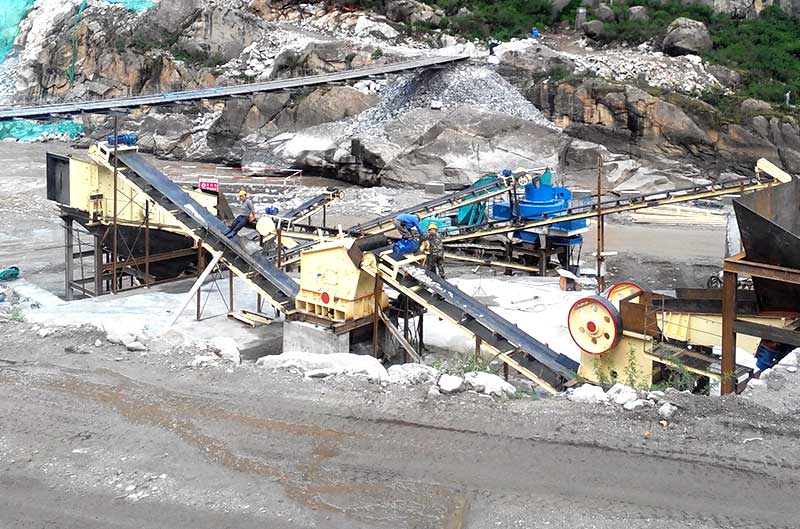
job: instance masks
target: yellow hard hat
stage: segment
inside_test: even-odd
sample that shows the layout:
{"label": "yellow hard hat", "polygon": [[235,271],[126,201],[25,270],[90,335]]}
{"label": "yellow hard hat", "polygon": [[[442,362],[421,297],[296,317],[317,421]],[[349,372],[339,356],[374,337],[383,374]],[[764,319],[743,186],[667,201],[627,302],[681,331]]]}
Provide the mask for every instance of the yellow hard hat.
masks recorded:
{"label": "yellow hard hat", "polygon": [[437,227],[436,223],[431,222],[428,227],[429,232],[430,231],[434,231],[438,230],[438,225]]}
{"label": "yellow hard hat", "polygon": [[241,189],[238,194],[238,196],[246,196],[247,194],[247,192],[243,189]]}

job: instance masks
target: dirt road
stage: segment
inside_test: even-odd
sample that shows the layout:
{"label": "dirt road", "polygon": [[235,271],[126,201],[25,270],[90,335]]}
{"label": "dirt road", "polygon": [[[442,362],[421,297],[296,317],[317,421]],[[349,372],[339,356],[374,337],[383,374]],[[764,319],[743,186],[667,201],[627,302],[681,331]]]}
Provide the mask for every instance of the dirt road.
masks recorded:
{"label": "dirt road", "polygon": [[64,331],[41,339],[25,323],[0,323],[0,362],[0,527],[119,528],[319,527],[324,528],[403,528],[572,527],[577,528],[798,527],[798,426],[784,418],[738,400],[687,398],[675,422],[664,429],[651,412],[624,412],[613,406],[572,404],[564,399],[499,401],[471,394],[428,399],[425,387],[378,386],[359,379],[306,380],[290,373],[273,373],[252,366],[188,369],[166,351],[132,354],[106,343],[87,354],[70,354],[64,347],[93,343],[100,335],[94,331]]}

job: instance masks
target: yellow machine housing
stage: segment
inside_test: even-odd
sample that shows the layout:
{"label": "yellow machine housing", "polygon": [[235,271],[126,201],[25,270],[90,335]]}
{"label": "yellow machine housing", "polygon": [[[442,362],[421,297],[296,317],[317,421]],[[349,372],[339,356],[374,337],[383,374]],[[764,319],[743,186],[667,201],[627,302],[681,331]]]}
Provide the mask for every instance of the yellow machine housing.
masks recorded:
{"label": "yellow machine housing", "polygon": [[[296,307],[299,311],[336,322],[351,321],[373,315],[375,310],[375,279],[361,269],[362,251],[357,247],[353,238],[346,237],[321,243],[302,252],[300,260],[300,291],[296,299]],[[381,287],[378,302],[381,308],[388,308],[388,298]]]}
{"label": "yellow machine housing", "polygon": [[[612,300],[598,296],[583,299],[576,303],[570,311],[568,326],[575,342],[582,349],[578,374],[587,381],[598,383],[619,381],[633,384],[638,387],[649,387],[665,366],[687,371],[716,380],[721,380],[719,357],[701,352],[700,348],[721,347],[722,315],[706,312],[659,310],[659,295],[648,292],[636,292],[629,289],[625,298]],[[746,321],[782,328],[794,320],[796,315],[764,313],[741,317]],[[736,348],[754,354],[760,338],[739,334]],[[603,336],[599,343],[607,346],[598,348],[592,336]],[[591,317],[596,313],[612,317]],[[747,370],[740,366],[736,374]]]}
{"label": "yellow machine housing", "polygon": [[[63,205],[88,213],[90,223],[108,224],[112,221],[113,215],[114,188],[113,167],[108,161],[110,152],[114,150],[105,143],[92,145],[89,150],[89,160],[84,160],[74,157],[69,158],[69,203]],[[140,227],[144,223],[146,212],[150,228],[180,233],[184,233],[182,226],[165,208],[155,207],[153,201],[125,178],[118,178],[117,187],[117,223]],[[186,190],[190,195],[212,213],[216,215],[217,196],[194,190]],[[119,146],[118,150],[137,150],[136,147]],[[151,205],[145,206],[149,199]]]}

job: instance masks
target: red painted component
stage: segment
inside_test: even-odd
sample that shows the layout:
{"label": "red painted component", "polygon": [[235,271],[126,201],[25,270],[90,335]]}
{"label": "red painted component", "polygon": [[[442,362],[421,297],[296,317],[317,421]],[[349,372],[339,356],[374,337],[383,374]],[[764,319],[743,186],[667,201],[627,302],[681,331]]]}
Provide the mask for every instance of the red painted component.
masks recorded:
{"label": "red painted component", "polygon": [[330,301],[330,297],[328,293],[327,292],[323,292],[321,295],[321,300],[324,304],[328,304]]}
{"label": "red painted component", "polygon": [[587,325],[587,329],[591,332],[595,332],[596,330],[596,324],[593,322],[588,322]]}

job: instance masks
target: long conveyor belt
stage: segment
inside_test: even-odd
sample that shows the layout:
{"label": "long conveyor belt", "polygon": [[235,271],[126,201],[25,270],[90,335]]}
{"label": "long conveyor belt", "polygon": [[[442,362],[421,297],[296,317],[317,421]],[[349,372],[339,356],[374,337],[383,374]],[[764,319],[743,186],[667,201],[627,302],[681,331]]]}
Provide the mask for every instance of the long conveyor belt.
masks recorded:
{"label": "long conveyor belt", "polygon": [[578,369],[578,363],[562,354],[558,353],[529,335],[450,283],[412,263],[395,261],[387,254],[382,254],[376,267],[362,266],[368,273],[379,275],[380,279],[417,303],[430,310],[472,335],[497,352],[497,358],[547,391],[553,393],[561,391],[566,383],[573,380]]}
{"label": "long conveyor belt", "polygon": [[469,59],[469,56],[439,56],[418,58],[407,61],[373,66],[345,71],[326,73],[317,75],[230,86],[222,86],[185,91],[111,99],[6,108],[0,109],[0,121],[15,119],[45,119],[58,115],[72,115],[86,113],[100,113],[149,106],[176,104],[183,102],[234,97],[248,94],[289,90],[305,87],[331,84],[410,71],[441,67]]}
{"label": "long conveyor belt", "polygon": [[[211,252],[222,252],[224,261],[235,274],[248,282],[277,309],[287,312],[294,310],[294,300],[299,291],[299,285],[284,272],[276,267],[266,258],[257,254],[250,256],[238,242],[230,241],[223,234],[227,226],[135,151],[129,150],[121,150],[116,154],[120,167],[120,175],[153,199],[159,205],[172,215]],[[109,159],[113,164],[113,149],[109,153]]]}

